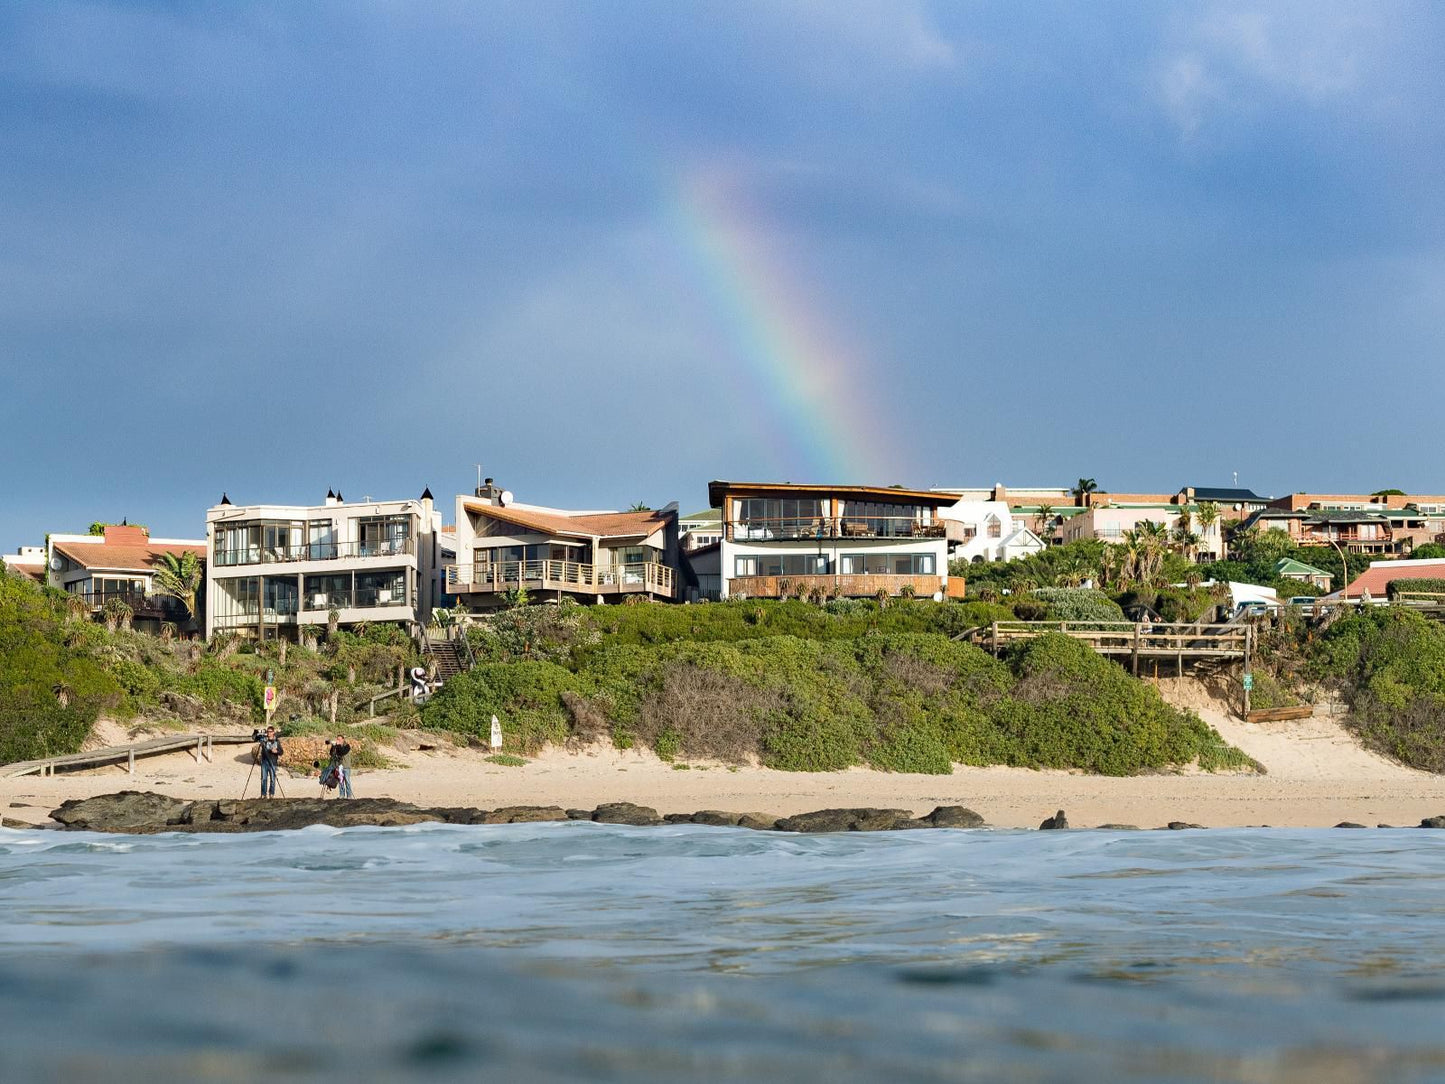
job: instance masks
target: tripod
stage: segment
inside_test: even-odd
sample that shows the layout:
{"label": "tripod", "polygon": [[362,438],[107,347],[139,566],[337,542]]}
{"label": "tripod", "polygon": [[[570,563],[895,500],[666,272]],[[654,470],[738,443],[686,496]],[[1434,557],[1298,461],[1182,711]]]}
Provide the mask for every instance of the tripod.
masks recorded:
{"label": "tripod", "polygon": [[253,747],[253,760],[252,765],[248,773],[247,779],[242,792],[240,798],[244,800],[246,790],[249,786],[250,781],[255,770],[256,766],[259,761],[259,752],[258,748]]}

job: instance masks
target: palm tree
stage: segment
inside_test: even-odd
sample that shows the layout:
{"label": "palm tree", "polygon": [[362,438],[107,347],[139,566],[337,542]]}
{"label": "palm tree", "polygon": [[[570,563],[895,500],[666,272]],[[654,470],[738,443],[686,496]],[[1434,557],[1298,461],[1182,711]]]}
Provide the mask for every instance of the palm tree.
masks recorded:
{"label": "palm tree", "polygon": [[[1196,510],[1195,515],[1205,542],[1209,541],[1216,525],[1220,523],[1221,515],[1220,507],[1217,503],[1205,501],[1198,504]],[[1211,546],[1211,552],[1222,553],[1222,548],[1215,550]]]}
{"label": "palm tree", "polygon": [[203,578],[203,572],[199,557],[194,551],[186,550],[180,554],[164,553],[160,555],[160,563],[156,566],[153,583],[158,593],[178,600],[185,609],[188,618],[196,617],[196,596]]}
{"label": "palm tree", "polygon": [[638,501],[629,506],[628,511],[631,512],[648,512],[653,510],[649,505],[642,501]]}
{"label": "palm tree", "polygon": [[1052,522],[1054,518],[1054,508],[1046,503],[1038,508],[1037,519],[1040,537],[1047,543],[1052,534]]}
{"label": "palm tree", "polygon": [[130,629],[133,616],[133,608],[121,598],[115,597],[106,601],[102,609],[107,630],[114,632],[117,628]]}
{"label": "palm tree", "polygon": [[66,619],[78,621],[83,621],[88,619],[90,615],[90,605],[84,597],[78,593],[70,593],[65,600]]}
{"label": "palm tree", "polygon": [[1082,505],[1086,496],[1097,491],[1098,487],[1094,478],[1080,478],[1072,491],[1077,503]]}

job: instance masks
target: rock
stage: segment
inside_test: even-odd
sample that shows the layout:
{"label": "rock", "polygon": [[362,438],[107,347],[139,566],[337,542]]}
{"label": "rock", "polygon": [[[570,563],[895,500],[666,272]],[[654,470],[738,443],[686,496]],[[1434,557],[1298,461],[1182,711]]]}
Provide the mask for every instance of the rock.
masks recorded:
{"label": "rock", "polygon": [[1098,826],[1100,830],[1123,830],[1136,831],[1140,830],[1137,825],[1109,823]]}
{"label": "rock", "polygon": [[9,808],[15,809],[22,808],[29,808],[29,803],[15,801],[10,803],[9,804]]}
{"label": "rock", "polygon": [[601,804],[592,813],[592,820],[599,823],[647,826],[661,824],[662,820],[655,809],[627,802]]}
{"label": "rock", "polygon": [[1433,816],[1422,819],[1419,826],[1422,828],[1445,829],[1445,816]]}
{"label": "rock", "polygon": [[124,791],[117,793],[67,801],[51,813],[52,818],[68,828],[112,832],[157,832],[185,823],[192,803],[153,792]]}
{"label": "rock", "polygon": [[1040,830],[1061,830],[1068,829],[1069,825],[1064,810],[1058,810],[1055,815],[1044,820],[1039,826]]}
{"label": "rock", "polygon": [[1166,826],[1168,830],[1173,830],[1204,829],[1202,825],[1179,821],[1171,821]]}
{"label": "rock", "polygon": [[1385,829],[1391,829],[1397,826],[1392,825],[1384,823],[1378,823],[1376,828]]}
{"label": "rock", "polygon": [[693,814],[687,813],[670,813],[663,816],[664,823],[675,824],[693,823]]}
{"label": "rock", "polygon": [[743,828],[766,831],[776,830],[780,819],[774,814],[755,812],[749,812],[739,816],[737,820],[737,826]]}
{"label": "rock", "polygon": [[1335,825],[1334,827],[1340,829],[1362,829],[1366,827],[1365,825],[1354,822],[1344,821]]}
{"label": "rock", "polygon": [[592,811],[585,809],[567,809],[566,812],[567,819],[572,820],[590,821],[592,817]]}
{"label": "rock", "polygon": [[197,720],[204,712],[204,703],[201,698],[169,690],[159,693],[159,700],[162,705],[174,713],[182,720]]}
{"label": "rock", "polygon": [[500,808],[486,814],[479,820],[472,823],[499,824],[530,823],[564,821],[569,819],[567,814],[562,808],[555,806],[514,806]]}
{"label": "rock", "polygon": [[984,819],[977,813],[965,807],[956,806],[939,806],[923,817],[919,818],[917,823],[921,826],[940,828],[975,828],[984,826]]}
{"label": "rock", "polygon": [[819,810],[780,819],[775,824],[776,831],[816,833],[852,831],[879,831],[895,829],[912,823],[913,819],[911,811],[896,809],[882,809],[869,807]]}
{"label": "rock", "polygon": [[687,818],[691,823],[712,826],[735,826],[739,823],[740,815],[735,813],[715,810],[703,810],[692,814]]}

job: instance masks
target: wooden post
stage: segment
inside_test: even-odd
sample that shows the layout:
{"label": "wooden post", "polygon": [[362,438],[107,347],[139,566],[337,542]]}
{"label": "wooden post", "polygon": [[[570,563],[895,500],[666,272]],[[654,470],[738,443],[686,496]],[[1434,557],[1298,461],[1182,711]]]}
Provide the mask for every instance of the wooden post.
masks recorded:
{"label": "wooden post", "polygon": [[1132,653],[1132,671],[1134,676],[1137,677],[1139,672],[1140,642],[1140,631],[1141,627],[1137,622],[1134,627],[1134,633]]}
{"label": "wooden post", "polygon": [[999,647],[999,622],[995,620],[992,624],[992,653],[997,655]]}
{"label": "wooden post", "polygon": [[128,775],[133,776],[135,772],[135,755],[134,748],[131,748],[128,752]]}
{"label": "wooden post", "polygon": [[198,734],[195,752],[195,758],[197,765],[202,761],[203,751],[204,738]]}

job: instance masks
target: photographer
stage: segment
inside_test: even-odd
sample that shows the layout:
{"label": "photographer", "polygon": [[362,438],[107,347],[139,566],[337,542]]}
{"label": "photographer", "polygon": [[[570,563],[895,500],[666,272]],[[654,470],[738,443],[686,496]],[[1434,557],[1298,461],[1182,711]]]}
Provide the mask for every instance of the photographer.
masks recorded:
{"label": "photographer", "polygon": [[349,756],[352,750],[350,745],[343,736],[338,734],[334,742],[328,745],[327,752],[330,759],[327,771],[336,773],[339,788],[338,793],[339,798],[353,798],[350,773]]}
{"label": "photographer", "polygon": [[277,782],[277,770],[280,759],[285,753],[274,726],[267,726],[264,733],[258,730],[253,730],[253,741],[259,743],[258,755],[261,768],[261,797],[266,798],[275,797]]}

